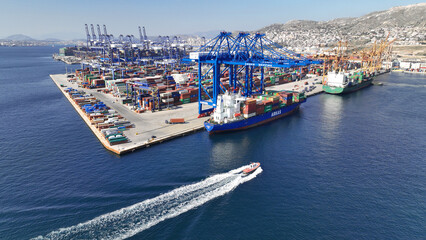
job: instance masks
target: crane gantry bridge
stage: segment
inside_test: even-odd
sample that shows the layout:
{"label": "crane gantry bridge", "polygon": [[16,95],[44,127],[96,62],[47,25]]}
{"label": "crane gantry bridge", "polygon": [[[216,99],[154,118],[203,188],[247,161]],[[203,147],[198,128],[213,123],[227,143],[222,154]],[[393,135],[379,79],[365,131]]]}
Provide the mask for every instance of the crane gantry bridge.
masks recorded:
{"label": "crane gantry bridge", "polygon": [[[201,47],[198,51],[190,53],[189,58],[184,60],[189,61],[198,62],[198,82],[199,114],[204,114],[213,110],[216,106],[217,97],[220,93],[224,93],[226,90],[221,81],[225,73],[229,73],[229,87],[235,91],[239,88],[244,96],[250,96],[256,93],[263,93],[264,89],[264,67],[281,68],[296,68],[304,66],[309,66],[313,64],[319,64],[323,61],[309,59],[301,55],[287,49],[266,38],[265,34],[257,33],[252,35],[246,32],[241,32],[235,37],[229,32],[224,31]],[[208,78],[212,73],[213,77],[213,86],[204,86],[203,80]],[[260,84],[256,85],[253,79],[253,73],[260,70]],[[203,105],[209,105],[209,108],[203,110]],[[203,72],[202,69],[207,67],[208,70]],[[203,95],[208,97],[203,99]],[[239,78],[242,74],[245,76]]]}

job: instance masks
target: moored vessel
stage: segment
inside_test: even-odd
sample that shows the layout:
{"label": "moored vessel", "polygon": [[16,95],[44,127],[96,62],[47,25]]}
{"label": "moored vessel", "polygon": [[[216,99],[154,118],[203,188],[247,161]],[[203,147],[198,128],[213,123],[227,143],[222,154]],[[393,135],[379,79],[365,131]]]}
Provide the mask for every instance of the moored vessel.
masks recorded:
{"label": "moored vessel", "polygon": [[222,132],[241,130],[257,126],[277,119],[289,115],[298,110],[301,104],[307,100],[304,93],[288,91],[268,91],[264,94],[251,97],[242,97],[240,93],[226,93],[218,96],[216,109],[209,120],[204,123],[205,128],[210,134]]}
{"label": "moored vessel", "polygon": [[327,81],[323,85],[323,89],[326,93],[333,94],[343,94],[353,92],[368,86],[372,84],[373,78],[370,74],[363,72],[359,71],[359,72],[348,73],[342,72],[329,72],[328,74]]}

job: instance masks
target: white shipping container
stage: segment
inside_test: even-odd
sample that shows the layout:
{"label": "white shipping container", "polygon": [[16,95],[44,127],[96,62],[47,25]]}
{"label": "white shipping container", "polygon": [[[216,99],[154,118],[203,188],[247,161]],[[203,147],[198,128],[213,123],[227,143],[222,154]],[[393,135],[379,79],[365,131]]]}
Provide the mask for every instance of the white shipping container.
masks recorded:
{"label": "white shipping container", "polygon": [[189,56],[190,59],[194,59],[195,60],[199,59],[199,52],[191,52]]}
{"label": "white shipping container", "polygon": [[249,114],[243,114],[244,118],[248,118],[256,116],[256,112]]}
{"label": "white shipping container", "polygon": [[208,52],[191,52],[189,58],[192,59],[196,60],[199,59],[200,56],[204,56],[208,54]]}
{"label": "white shipping container", "polygon": [[188,78],[189,77],[185,74],[171,74],[171,75],[176,83],[183,84],[185,84],[187,82]]}
{"label": "white shipping container", "polygon": [[164,98],[162,99],[161,99],[163,103],[172,102],[175,100],[172,98]]}
{"label": "white shipping container", "polygon": [[124,45],[120,44],[111,44],[110,47],[113,48],[120,48]]}
{"label": "white shipping container", "polygon": [[123,135],[118,134],[114,136],[111,136],[107,139],[111,140],[116,139],[123,137]]}
{"label": "white shipping container", "polygon": [[411,67],[411,63],[409,62],[400,62],[400,68],[403,69],[410,69]]}
{"label": "white shipping container", "polygon": [[171,92],[167,92],[165,93],[161,93],[160,96],[163,97],[169,97],[173,94]]}
{"label": "white shipping container", "polygon": [[420,69],[421,68],[421,64],[419,63],[412,63],[411,65],[411,69]]}
{"label": "white shipping container", "polygon": [[147,76],[146,79],[149,80],[162,79],[162,76],[160,75],[156,75],[158,76]]}

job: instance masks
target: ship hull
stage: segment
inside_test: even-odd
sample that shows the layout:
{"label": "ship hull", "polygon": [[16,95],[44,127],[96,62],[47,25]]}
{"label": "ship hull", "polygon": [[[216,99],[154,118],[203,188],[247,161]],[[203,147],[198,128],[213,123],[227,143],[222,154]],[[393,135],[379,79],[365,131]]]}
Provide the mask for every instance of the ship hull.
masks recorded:
{"label": "ship hull", "polygon": [[287,106],[265,113],[258,115],[245,119],[228,123],[220,124],[215,124],[207,122],[208,121],[204,122],[205,129],[211,134],[218,133],[242,130],[261,125],[274,120],[287,116],[293,113],[298,110],[301,104],[307,100],[305,98],[303,101]]}
{"label": "ship hull", "polygon": [[331,87],[327,85],[323,85],[323,89],[326,93],[331,94],[344,94],[354,92],[371,85],[373,80],[373,78],[371,78],[367,80],[355,85],[346,87]]}

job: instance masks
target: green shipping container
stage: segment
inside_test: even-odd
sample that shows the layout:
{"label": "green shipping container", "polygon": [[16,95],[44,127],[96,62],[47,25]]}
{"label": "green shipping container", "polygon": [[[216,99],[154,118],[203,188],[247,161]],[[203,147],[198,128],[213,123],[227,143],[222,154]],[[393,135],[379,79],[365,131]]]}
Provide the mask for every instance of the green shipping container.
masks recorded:
{"label": "green shipping container", "polygon": [[272,105],[267,105],[269,106],[265,106],[264,111],[264,112],[268,112],[272,111]]}
{"label": "green shipping container", "polygon": [[131,103],[132,103],[132,99],[123,99],[122,102],[122,104]]}
{"label": "green shipping container", "polygon": [[190,103],[190,98],[186,98],[184,99],[180,99],[181,102],[185,104],[186,103]]}

